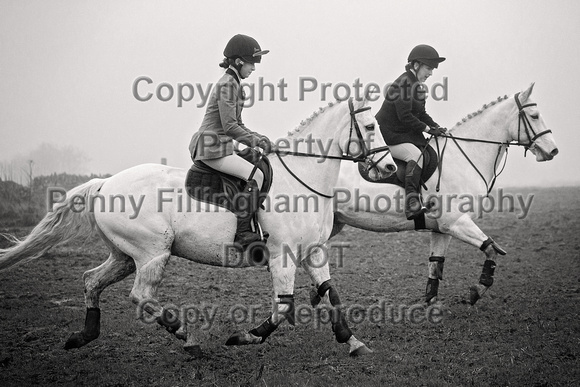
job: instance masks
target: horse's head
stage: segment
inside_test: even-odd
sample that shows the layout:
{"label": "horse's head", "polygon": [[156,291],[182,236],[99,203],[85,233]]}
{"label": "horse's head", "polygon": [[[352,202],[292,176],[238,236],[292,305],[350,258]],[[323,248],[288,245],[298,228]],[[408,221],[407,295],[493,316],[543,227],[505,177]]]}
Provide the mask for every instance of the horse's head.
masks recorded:
{"label": "horse's head", "polygon": [[397,167],[383,138],[379,130],[379,125],[371,111],[367,100],[358,101],[349,99],[350,123],[349,137],[341,147],[344,154],[350,157],[362,159],[371,179],[378,180],[389,176],[396,172]]}
{"label": "horse's head", "polygon": [[534,84],[533,82],[528,89],[519,93],[514,96],[518,118],[510,127],[510,132],[513,139],[531,151],[536,157],[536,161],[547,161],[553,159],[559,152],[552,133],[547,127],[537,107],[537,105],[530,97]]}

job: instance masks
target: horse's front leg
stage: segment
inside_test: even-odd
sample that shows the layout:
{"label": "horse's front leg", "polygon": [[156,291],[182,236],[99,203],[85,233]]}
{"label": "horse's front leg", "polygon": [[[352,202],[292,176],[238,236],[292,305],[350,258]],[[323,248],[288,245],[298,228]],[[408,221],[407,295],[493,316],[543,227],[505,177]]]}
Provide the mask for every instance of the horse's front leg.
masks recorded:
{"label": "horse's front leg", "polygon": [[440,232],[432,232],[431,234],[429,263],[427,287],[426,286],[425,300],[427,304],[434,304],[438,299],[438,293],[439,281],[443,279],[443,271],[446,252],[451,239],[451,235],[439,233]]}
{"label": "horse's front leg", "polygon": [[501,248],[498,244],[481,231],[468,214],[464,214],[457,219],[445,232],[449,233],[454,237],[477,247],[485,253],[486,257],[480,277],[479,283],[470,288],[470,304],[473,305],[480,299],[493,283],[493,278],[496,265],[495,260],[498,254],[505,255],[506,251]]}
{"label": "horse's front leg", "polygon": [[270,257],[269,262],[269,268],[271,273],[273,284],[273,308],[271,316],[257,327],[252,329],[248,332],[237,332],[228,338],[225,345],[238,345],[259,344],[264,342],[277,328],[282,323],[286,320],[293,326],[295,323],[294,286],[296,267],[293,259],[289,259],[286,254],[282,254],[275,257]]}
{"label": "horse's front leg", "polygon": [[331,282],[328,262],[328,258],[326,253],[327,249],[324,245],[323,247],[317,249],[306,259],[301,262],[302,266],[309,275],[315,285],[316,290],[311,293],[311,303],[313,307],[319,304],[324,297],[328,294],[328,299],[332,307],[331,316],[332,329],[335,335],[336,340],[340,343],[345,343],[349,344],[349,355],[356,356],[371,353],[373,352],[353,335],[347,323],[338,292]]}
{"label": "horse's front leg", "polygon": [[487,240],[483,242],[480,248],[486,255],[486,259],[484,263],[478,284],[474,285],[470,288],[470,304],[473,305],[479,300],[492,285],[494,281],[494,274],[496,266],[495,260],[498,254],[503,256],[507,253],[489,237]]}

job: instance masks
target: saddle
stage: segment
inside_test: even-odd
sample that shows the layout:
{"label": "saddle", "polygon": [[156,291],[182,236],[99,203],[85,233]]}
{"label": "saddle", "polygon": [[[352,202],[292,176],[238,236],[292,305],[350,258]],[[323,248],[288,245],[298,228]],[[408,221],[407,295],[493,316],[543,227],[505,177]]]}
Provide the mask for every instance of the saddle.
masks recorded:
{"label": "saddle", "polygon": [[[196,160],[187,173],[185,184],[186,191],[190,197],[198,201],[209,203],[219,206],[234,212],[236,211],[236,201],[241,193],[243,192],[247,182],[243,179],[221,172],[210,167],[201,161]],[[265,179],[259,194],[261,197],[265,197],[271,187],[273,174],[270,162],[266,157],[261,157],[260,151],[250,148],[245,148],[237,154],[255,166],[257,160],[257,168],[261,170]]]}
{"label": "saddle", "polygon": [[[399,159],[393,158],[397,166],[397,172],[394,174],[386,178],[378,180],[371,180],[368,175],[368,171],[365,170],[365,166],[359,163],[359,172],[362,177],[369,182],[383,184],[394,184],[404,188],[405,176],[404,177],[406,162]],[[429,144],[423,151],[423,157],[422,174],[421,178],[423,186],[426,181],[432,176],[437,169],[439,160],[436,152]]]}

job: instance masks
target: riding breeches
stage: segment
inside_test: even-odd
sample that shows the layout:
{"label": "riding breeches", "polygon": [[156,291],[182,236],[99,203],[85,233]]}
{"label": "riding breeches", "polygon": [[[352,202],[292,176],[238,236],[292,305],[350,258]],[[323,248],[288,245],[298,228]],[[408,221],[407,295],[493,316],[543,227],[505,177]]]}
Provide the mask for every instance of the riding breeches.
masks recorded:
{"label": "riding breeches", "polygon": [[389,147],[391,151],[392,157],[405,161],[405,162],[414,161],[420,166],[422,166],[423,160],[422,153],[420,149],[416,146],[410,143],[402,143],[395,145],[390,145]]}
{"label": "riding breeches", "polygon": [[[234,153],[234,154],[215,159],[204,159],[203,162],[210,167],[225,173],[247,180],[251,173],[254,167],[254,165],[241,157]],[[263,184],[264,178],[262,171],[256,168],[253,178],[256,182],[259,188],[261,189]]]}

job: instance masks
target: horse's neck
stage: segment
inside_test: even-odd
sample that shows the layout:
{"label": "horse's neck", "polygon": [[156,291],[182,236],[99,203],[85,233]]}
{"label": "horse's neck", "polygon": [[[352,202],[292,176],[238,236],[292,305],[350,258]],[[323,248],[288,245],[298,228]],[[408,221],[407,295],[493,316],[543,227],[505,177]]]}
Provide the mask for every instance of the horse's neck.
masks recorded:
{"label": "horse's neck", "polygon": [[315,113],[315,116],[307,120],[307,123],[296,130],[294,134],[290,135],[285,138],[290,145],[291,151],[321,155],[322,154],[336,156],[340,156],[340,150],[338,140],[340,136],[339,128],[345,125],[339,121],[344,115],[340,113],[344,106],[339,105],[335,105],[320,113]]}
{"label": "horse's neck", "polygon": [[[283,149],[282,155],[283,161],[293,173],[311,187],[325,193],[329,193],[336,183],[340,166],[339,160],[324,158],[328,156],[338,157],[342,154],[339,146],[340,128],[344,127],[344,123],[339,121],[344,117],[341,110],[344,106],[333,106],[311,118],[294,133],[277,142],[290,148]],[[307,154],[314,156],[291,155],[295,152]],[[286,168],[281,165],[279,169],[286,173]],[[284,151],[288,151],[289,155],[284,155]]]}
{"label": "horse's neck", "polygon": [[[457,148],[456,150],[448,153],[454,153],[453,157],[457,157],[466,161],[469,159],[473,164],[483,175],[488,182],[492,179],[497,168],[497,164],[505,154],[506,147],[495,143],[505,143],[510,141],[509,127],[510,123],[513,118],[509,116],[512,110],[506,101],[503,106],[501,105],[495,106],[456,126],[449,133],[455,137],[476,140],[473,141],[457,139],[457,145],[450,139],[438,139],[439,147],[443,146],[443,142],[447,142],[449,149]],[[494,143],[486,143],[482,141],[490,141]],[[471,165],[467,168],[473,168]]]}

